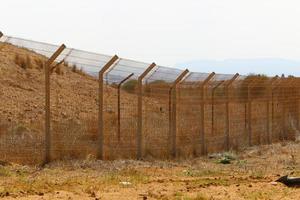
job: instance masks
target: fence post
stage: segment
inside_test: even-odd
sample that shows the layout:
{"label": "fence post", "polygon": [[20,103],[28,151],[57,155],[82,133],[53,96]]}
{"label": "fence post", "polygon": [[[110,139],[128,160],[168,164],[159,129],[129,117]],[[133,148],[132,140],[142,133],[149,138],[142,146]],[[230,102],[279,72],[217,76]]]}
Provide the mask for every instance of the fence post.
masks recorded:
{"label": "fence post", "polygon": [[50,68],[52,64],[55,60],[63,51],[66,47],[63,43],[56,51],[47,61],[45,65],[45,157],[44,164],[46,164],[50,162],[51,160],[51,138],[50,125],[51,121],[50,100]]}
{"label": "fence post", "polygon": [[248,140],[249,146],[252,146],[252,104],[250,96],[250,88],[248,85],[248,116],[247,114],[248,122]]}
{"label": "fence post", "polygon": [[[277,95],[277,104],[278,104],[282,103],[280,97],[281,99],[280,95],[283,82],[283,78],[280,78],[278,83],[277,86],[272,88],[272,135],[273,133],[274,116],[275,114],[274,106],[275,108],[274,103],[274,91],[280,92],[279,93],[279,95]],[[282,135],[282,131],[283,129],[282,126],[278,136],[279,138],[277,139],[281,140],[283,136]],[[276,124],[278,123],[279,124],[278,120],[276,123]],[[279,123],[282,125],[282,122]]]}
{"label": "fence post", "polygon": [[201,121],[200,126],[201,124],[200,138],[202,143],[201,147],[201,151],[202,155],[204,155],[208,152],[206,152],[205,131],[205,101],[204,103],[205,99],[204,97],[205,93],[204,90],[207,83],[215,76],[215,72],[212,72],[203,82],[200,86],[201,102]]}
{"label": "fence post", "polygon": [[103,85],[103,78],[104,74],[115,62],[115,61],[119,59],[120,58],[116,55],[114,55],[102,68],[99,72],[98,75],[99,79],[98,98],[99,103],[98,112],[98,145],[97,158],[99,159],[103,159],[103,146],[104,132],[104,128],[103,123],[104,125],[103,108],[103,103],[104,97],[103,92],[104,94]]}
{"label": "fence post", "polygon": [[169,92],[169,100],[170,98],[169,105],[169,118],[170,116],[169,122],[171,122],[169,125],[170,138],[171,148],[171,155],[174,159],[176,156],[176,145],[177,127],[177,90],[176,92],[177,86],[182,80],[189,72],[189,70],[187,69],[181,73],[176,79],[171,86]]}
{"label": "fence post", "polygon": [[271,133],[273,138],[274,132],[274,113],[275,115],[274,106],[274,89],[275,88],[271,87],[271,103],[272,101],[271,105],[272,103],[271,108],[272,106],[271,115],[271,130],[272,128]]}
{"label": "fence post", "polygon": [[299,112],[298,97],[299,93],[297,89],[298,82],[296,78],[296,83],[294,87],[295,91],[295,95],[294,93],[295,97],[294,96],[295,100],[295,104],[296,108],[295,115],[296,125],[295,125],[297,130],[298,130],[299,124]]}
{"label": "fence post", "polygon": [[[276,76],[272,78],[269,84],[268,89],[267,106],[267,135],[268,133],[267,137],[267,141],[269,145],[271,142],[271,136],[273,132],[273,111],[274,113],[273,108],[273,87],[272,87],[275,80],[277,80],[278,76]],[[270,122],[270,101],[272,105],[271,124]]]}
{"label": "fence post", "polygon": [[117,87],[118,98],[117,102],[118,116],[118,141],[120,141],[121,132],[120,129],[121,124],[120,119],[121,121],[120,110],[121,104],[120,93],[121,87],[124,82],[125,82],[135,74],[133,73],[132,73],[129,75],[121,81],[120,82]]}
{"label": "fence post", "polygon": [[215,91],[218,87],[224,83],[224,80],[221,81],[214,86],[212,90],[212,94],[211,105],[212,106],[211,109],[211,135],[214,136],[214,128],[215,130],[214,125],[214,97]]}
{"label": "fence post", "polygon": [[230,139],[230,121],[229,104],[229,89],[233,82],[238,78],[239,74],[237,72],[228,83],[226,83],[225,87],[226,103],[226,131],[225,135],[226,151],[229,151]]}
{"label": "fence post", "polygon": [[[297,79],[292,77],[293,78],[287,78],[289,79],[288,82],[289,80],[286,90],[289,90],[289,94],[288,98],[285,98],[286,102],[285,105],[296,105],[291,103],[293,103],[293,96],[291,95],[295,95],[295,93],[291,93],[291,90],[292,92],[294,87],[295,87]],[[293,119],[290,119],[290,115],[289,115],[287,120],[285,118],[285,130],[288,130],[290,126],[294,126],[290,124],[292,124],[295,122],[289,122],[289,120],[291,120]],[[289,140],[291,138],[290,135],[290,131],[284,131],[287,133],[285,137],[286,140]],[[287,113],[290,114],[290,112],[290,110],[285,107],[285,110],[288,110],[289,112]],[[297,113],[297,105],[295,109]],[[288,127],[286,124],[288,122]]]}
{"label": "fence post", "polygon": [[141,159],[143,155],[142,154],[142,125],[143,121],[142,116],[143,118],[142,111],[142,103],[143,105],[142,98],[143,94],[142,93],[142,84],[143,78],[157,65],[154,63],[152,63],[138,78],[138,115],[137,131],[136,136],[137,154],[137,159]]}

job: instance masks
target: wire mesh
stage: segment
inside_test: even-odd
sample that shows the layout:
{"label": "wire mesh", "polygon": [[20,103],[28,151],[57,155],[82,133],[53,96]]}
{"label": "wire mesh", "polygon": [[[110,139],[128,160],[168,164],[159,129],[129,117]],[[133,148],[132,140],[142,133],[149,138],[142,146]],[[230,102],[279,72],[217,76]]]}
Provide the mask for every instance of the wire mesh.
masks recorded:
{"label": "wire mesh", "polygon": [[[99,146],[99,97],[103,95],[103,110],[100,110],[104,117],[103,130],[103,159],[136,158],[138,150],[138,142],[137,137],[139,133],[138,124],[142,123],[141,138],[142,157],[167,158],[173,156],[173,148],[175,143],[175,155],[179,157],[189,157],[233,149],[239,149],[251,145],[259,145],[286,140],[295,140],[299,132],[299,78],[291,77],[269,77],[262,75],[237,76],[230,74],[222,74],[191,72],[186,76],[175,86],[174,81],[182,74],[184,70],[161,66],[156,66],[148,72],[142,80],[142,89],[140,95],[138,78],[149,68],[150,64],[122,58],[117,59],[105,72],[103,77],[104,87],[103,94],[99,89],[98,72],[113,58],[111,56],[74,49],[66,48],[57,58],[51,68],[51,154],[53,159],[83,159],[96,156]],[[0,154],[3,160],[25,163],[35,163],[42,162],[45,153],[44,120],[44,64],[60,46],[7,36],[2,36],[0,40],[0,56],[2,61],[0,67],[1,80],[0,91],[2,102],[1,106],[0,131]],[[141,98],[142,113],[140,117],[138,110],[138,98]]]}
{"label": "wire mesh", "polygon": [[143,137],[145,142],[144,146],[145,156],[161,158],[166,158],[170,157],[171,148],[171,133],[170,133],[172,124],[171,120],[172,110],[171,106],[172,101],[171,96],[171,87],[173,83],[176,79],[183,71],[178,69],[174,70],[171,68],[162,66],[158,66],[150,72],[145,78],[143,86],[143,94],[144,98],[143,111],[143,124],[144,122],[143,131]]}
{"label": "wire mesh", "polygon": [[[105,74],[104,80],[105,84],[104,99],[104,149],[105,159],[130,158],[136,158],[137,145],[136,141],[137,127],[137,123],[138,119],[137,114],[137,92],[138,94],[137,88],[138,78],[151,64],[120,58]],[[128,80],[121,84],[122,80],[126,79],[131,74],[133,74]]]}
{"label": "wire mesh", "polygon": [[44,139],[44,123],[43,125],[44,117],[44,97],[43,92],[44,76],[40,76],[40,72],[43,67],[43,62],[39,62],[44,58],[43,56],[35,55],[31,57],[32,52],[24,48],[20,49],[8,43],[1,43],[0,56],[1,63],[0,66],[0,94],[1,98],[0,113],[0,153],[2,161],[13,162],[28,164],[32,164],[41,163],[44,158],[44,148],[45,144]]}

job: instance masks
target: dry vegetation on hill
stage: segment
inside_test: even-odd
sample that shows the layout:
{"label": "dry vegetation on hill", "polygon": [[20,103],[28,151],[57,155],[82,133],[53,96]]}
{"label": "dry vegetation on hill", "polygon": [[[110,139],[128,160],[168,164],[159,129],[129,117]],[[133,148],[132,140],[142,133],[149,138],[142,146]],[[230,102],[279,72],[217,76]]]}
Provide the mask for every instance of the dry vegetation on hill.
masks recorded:
{"label": "dry vegetation on hill", "polygon": [[[44,71],[43,69],[46,58],[25,49],[6,44],[1,44],[0,59],[0,94],[1,98],[0,111],[0,135],[8,135],[8,137],[2,137],[2,143],[6,143],[13,138],[14,143],[5,145],[0,151],[9,158],[9,155],[20,154],[15,161],[23,162],[28,158],[32,159],[32,155],[36,155],[34,162],[42,158],[44,121]],[[97,129],[98,109],[97,105],[98,93],[98,83],[96,79],[84,73],[75,66],[71,67],[60,64],[52,71],[51,78],[51,105],[54,158],[68,157],[77,158],[95,155],[97,148]],[[107,129],[111,129],[116,123],[116,114],[117,96],[116,89],[106,85],[104,93],[105,105],[105,122]],[[126,92],[122,92],[122,106],[130,105],[136,101],[136,96]],[[126,113],[125,124],[134,120],[131,119],[136,117],[136,113],[134,111]],[[11,149],[15,145],[20,145],[29,142],[26,148],[17,152]],[[157,104],[149,104],[147,98],[144,102],[154,108],[160,106]],[[29,148],[34,143],[40,145]]]}

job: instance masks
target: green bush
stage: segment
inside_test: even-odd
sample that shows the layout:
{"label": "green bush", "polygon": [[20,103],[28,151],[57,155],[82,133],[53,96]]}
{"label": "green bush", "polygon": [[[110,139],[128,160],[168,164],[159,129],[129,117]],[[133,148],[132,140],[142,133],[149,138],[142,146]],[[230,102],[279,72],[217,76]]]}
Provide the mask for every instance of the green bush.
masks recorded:
{"label": "green bush", "polygon": [[122,89],[126,91],[131,93],[135,92],[136,88],[137,88],[138,82],[137,80],[130,80],[126,82],[122,85]]}

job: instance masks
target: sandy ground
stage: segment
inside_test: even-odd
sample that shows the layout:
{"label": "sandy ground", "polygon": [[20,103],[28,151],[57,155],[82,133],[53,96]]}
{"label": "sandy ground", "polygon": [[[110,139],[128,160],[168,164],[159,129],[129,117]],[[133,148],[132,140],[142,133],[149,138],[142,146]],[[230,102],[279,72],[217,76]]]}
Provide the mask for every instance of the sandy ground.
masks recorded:
{"label": "sandy ground", "polygon": [[[225,154],[210,155],[210,158],[199,158],[186,160],[166,161],[134,161],[130,160],[106,161],[85,160],[81,161],[64,161],[54,162],[43,168],[31,166],[12,165],[0,166],[0,196],[4,199],[123,199],[232,199],[300,199],[300,189],[287,187],[279,183],[272,182],[282,175],[300,176],[300,143],[287,143],[267,146],[249,148],[238,154],[232,152]],[[230,164],[219,163],[225,155],[229,158]]]}

